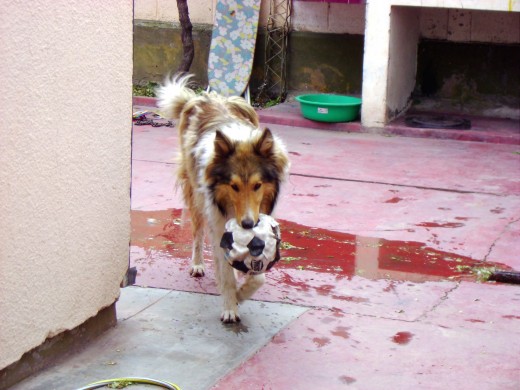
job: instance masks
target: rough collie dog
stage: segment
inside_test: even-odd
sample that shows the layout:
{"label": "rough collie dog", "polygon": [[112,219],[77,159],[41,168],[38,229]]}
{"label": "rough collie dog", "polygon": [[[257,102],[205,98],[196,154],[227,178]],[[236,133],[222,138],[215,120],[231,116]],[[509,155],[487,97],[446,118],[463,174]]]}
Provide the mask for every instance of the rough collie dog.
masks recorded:
{"label": "rough collie dog", "polygon": [[172,119],[177,119],[181,150],[177,182],[182,189],[184,201],[191,214],[193,241],[191,275],[195,277],[205,276],[205,269],[203,255],[204,233],[206,226],[211,236],[217,282],[223,301],[222,322],[229,323],[240,321],[238,303],[251,297],[264,282],[264,275],[246,275],[243,284],[238,288],[235,273],[224,257],[224,251],[219,245],[227,219],[236,218],[243,228],[250,229],[257,223],[260,213],[271,214],[278,198],[281,184],[288,174],[289,162],[285,146],[269,129],[260,129],[258,117],[254,109],[239,97],[224,97],[212,92],[198,95],[187,87],[191,76],[185,75],[168,79],[158,90],[159,105],[164,115]]}

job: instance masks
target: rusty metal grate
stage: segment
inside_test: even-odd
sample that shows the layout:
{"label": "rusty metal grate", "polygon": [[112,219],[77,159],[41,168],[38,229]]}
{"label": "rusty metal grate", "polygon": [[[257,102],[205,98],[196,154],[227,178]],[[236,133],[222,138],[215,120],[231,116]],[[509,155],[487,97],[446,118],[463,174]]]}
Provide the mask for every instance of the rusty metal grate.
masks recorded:
{"label": "rusty metal grate", "polygon": [[257,97],[257,101],[267,98],[272,99],[284,100],[287,94],[286,76],[287,66],[288,36],[289,36],[292,10],[292,0],[271,0],[268,20],[266,26],[265,63],[263,82],[259,89]]}

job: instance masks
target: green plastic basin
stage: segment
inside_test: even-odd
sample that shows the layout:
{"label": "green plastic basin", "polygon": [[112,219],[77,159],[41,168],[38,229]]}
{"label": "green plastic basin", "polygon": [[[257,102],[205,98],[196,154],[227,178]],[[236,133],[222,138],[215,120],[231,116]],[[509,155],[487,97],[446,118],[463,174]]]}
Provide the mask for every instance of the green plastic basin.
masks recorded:
{"label": "green plastic basin", "polygon": [[308,94],[295,97],[300,104],[302,114],[305,118],[322,122],[347,122],[355,120],[359,115],[361,104],[361,99],[356,97],[340,95],[324,94]]}

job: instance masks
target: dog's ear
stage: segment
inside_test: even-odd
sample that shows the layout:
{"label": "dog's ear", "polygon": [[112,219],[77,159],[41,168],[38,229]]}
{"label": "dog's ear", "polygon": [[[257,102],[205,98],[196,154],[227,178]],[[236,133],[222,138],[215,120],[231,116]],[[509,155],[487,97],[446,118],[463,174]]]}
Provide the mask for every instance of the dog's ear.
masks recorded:
{"label": "dog's ear", "polygon": [[261,136],[257,142],[254,147],[255,151],[262,156],[267,157],[271,156],[273,152],[274,143],[274,139],[272,133],[268,128],[265,128]]}
{"label": "dog's ear", "polygon": [[231,155],[234,151],[234,146],[231,140],[219,130],[216,131],[216,132],[214,144],[215,150],[216,155],[222,157],[227,157]]}

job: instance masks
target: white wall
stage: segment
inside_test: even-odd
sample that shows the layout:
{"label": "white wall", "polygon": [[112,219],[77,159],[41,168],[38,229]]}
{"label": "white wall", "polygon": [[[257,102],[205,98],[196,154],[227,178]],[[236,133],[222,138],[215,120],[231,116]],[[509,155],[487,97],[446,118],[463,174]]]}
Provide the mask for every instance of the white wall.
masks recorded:
{"label": "white wall", "polygon": [[422,7],[445,8],[449,8],[465,10],[476,10],[499,11],[520,11],[520,3],[516,0],[378,0],[382,2],[389,3],[394,6],[413,6]]}
{"label": "white wall", "polygon": [[[364,5],[300,1],[293,0],[293,29],[297,31],[306,31],[340,33],[363,34],[364,28]],[[135,0],[135,19],[179,23],[179,17],[175,0]],[[187,0],[191,23],[204,24],[213,24],[215,13],[215,6],[216,0]],[[265,26],[269,12],[270,0],[261,0],[260,25]]]}
{"label": "white wall", "polygon": [[[179,19],[176,0],[134,0],[134,15],[135,19],[150,20],[169,22],[179,22]],[[189,10],[190,19],[192,23],[208,24],[212,24],[213,22],[215,6],[215,0],[188,0],[187,2]]]}
{"label": "white wall", "polygon": [[[420,36],[424,38],[441,39],[451,41],[505,43],[520,43],[520,17],[518,13],[486,11],[520,11],[520,1],[496,0],[379,0],[384,8],[387,4],[413,6],[421,7],[420,18]],[[296,31],[303,31],[329,33],[364,34],[365,28],[365,5],[293,0],[292,28]],[[152,20],[164,22],[178,22],[178,14],[175,0],[135,0],[135,19]],[[191,23],[213,24],[216,0],[188,0]],[[270,0],[262,0],[260,25],[264,25],[269,11]]]}
{"label": "white wall", "polygon": [[361,4],[349,4],[321,2],[293,1],[293,11],[292,26],[295,31],[304,31],[326,33],[342,33],[363,35],[365,26],[365,6]]}
{"label": "white wall", "polygon": [[520,42],[520,14],[517,12],[505,12],[459,9],[427,8],[421,8],[421,36],[425,38],[451,41],[456,42],[478,42],[501,43],[507,44]]}
{"label": "white wall", "polygon": [[389,119],[409,105],[412,92],[415,86],[417,63],[417,54],[419,35],[419,16],[420,10],[409,7],[391,7],[391,15],[389,45],[388,72],[388,76],[386,99],[387,111],[385,120]]}
{"label": "white wall", "polygon": [[77,326],[114,302],[119,294],[119,285],[128,264],[131,125],[132,31],[132,0],[122,0],[91,2],[72,0],[17,2],[2,0],[0,7],[0,86],[0,184],[0,369],[18,360],[23,353],[39,345],[47,338]]}

